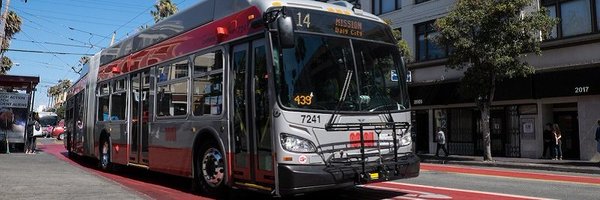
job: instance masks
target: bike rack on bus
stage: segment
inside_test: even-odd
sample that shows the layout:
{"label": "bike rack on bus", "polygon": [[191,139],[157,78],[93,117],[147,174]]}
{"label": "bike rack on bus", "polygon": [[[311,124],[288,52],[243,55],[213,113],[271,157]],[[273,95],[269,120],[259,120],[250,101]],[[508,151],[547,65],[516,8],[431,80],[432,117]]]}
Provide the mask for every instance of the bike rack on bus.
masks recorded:
{"label": "bike rack on bus", "polygon": [[[342,152],[348,150],[353,150],[357,147],[349,147],[357,142],[348,142],[332,143],[318,146],[319,152],[327,167],[333,169],[352,168],[356,167],[356,164],[360,164],[360,173],[357,181],[361,183],[365,183],[372,180],[370,175],[367,171],[367,156],[376,156],[379,158],[377,163],[379,174],[384,176],[383,179],[387,179],[390,173],[389,169],[384,169],[382,164],[393,162],[394,163],[398,163],[398,136],[400,133],[402,138],[405,134],[409,134],[410,126],[409,122],[377,122],[373,123],[337,123],[327,124],[325,128],[328,131],[358,131],[360,136],[360,154],[359,156],[347,154],[347,158],[334,158],[336,152]],[[364,135],[365,131],[374,131],[377,135],[377,140],[365,140]],[[385,130],[392,130],[392,140],[382,140],[380,134]],[[365,149],[367,148],[366,142],[371,142],[377,144],[375,148],[378,152],[372,152],[366,153]],[[386,154],[382,154],[381,149],[382,151],[382,144],[385,144],[383,148],[393,148],[393,152]],[[324,157],[325,153],[331,153],[328,159]],[[395,166],[393,170],[397,173],[397,166]],[[353,159],[360,156],[360,160]],[[340,146],[343,148],[336,148],[336,146]]]}

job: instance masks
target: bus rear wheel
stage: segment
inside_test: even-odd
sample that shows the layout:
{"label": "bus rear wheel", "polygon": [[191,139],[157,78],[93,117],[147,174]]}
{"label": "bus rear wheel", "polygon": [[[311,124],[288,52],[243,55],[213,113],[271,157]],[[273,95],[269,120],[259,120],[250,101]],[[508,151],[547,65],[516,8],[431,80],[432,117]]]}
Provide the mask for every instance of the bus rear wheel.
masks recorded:
{"label": "bus rear wheel", "polygon": [[224,179],[225,177],[225,171],[224,154],[216,144],[208,142],[204,142],[200,147],[195,159],[196,165],[196,175],[195,180],[198,186],[200,186],[201,191],[211,195],[219,195],[224,193],[225,187]]}

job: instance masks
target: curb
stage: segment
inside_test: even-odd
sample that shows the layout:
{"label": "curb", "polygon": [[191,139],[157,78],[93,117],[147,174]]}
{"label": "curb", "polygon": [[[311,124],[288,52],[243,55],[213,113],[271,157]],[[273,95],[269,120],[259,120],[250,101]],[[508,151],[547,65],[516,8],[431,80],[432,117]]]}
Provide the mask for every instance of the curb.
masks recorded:
{"label": "curb", "polygon": [[434,160],[421,160],[422,163],[438,164],[459,165],[470,166],[491,167],[495,167],[515,169],[524,169],[543,170],[547,171],[570,172],[575,173],[596,174],[600,174],[600,166],[596,169],[591,168],[571,167],[562,167],[542,164],[526,163],[515,163],[497,162],[499,161],[486,163],[482,162],[464,162],[456,161],[448,160],[450,161]]}

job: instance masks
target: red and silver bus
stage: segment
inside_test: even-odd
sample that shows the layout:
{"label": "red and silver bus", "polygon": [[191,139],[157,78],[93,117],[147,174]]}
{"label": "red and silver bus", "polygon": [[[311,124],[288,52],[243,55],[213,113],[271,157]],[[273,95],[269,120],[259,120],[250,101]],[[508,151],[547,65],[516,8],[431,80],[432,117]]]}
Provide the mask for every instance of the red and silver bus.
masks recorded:
{"label": "red and silver bus", "polygon": [[406,72],[390,27],[376,16],[363,12],[354,5],[343,1],[330,3],[305,0],[205,0],[98,53],[91,58],[89,71],[71,88],[67,102],[67,135],[65,145],[69,153],[97,158],[102,169],[109,169],[114,165],[125,165],[192,178],[205,192],[214,193],[228,187],[252,189],[280,196],[418,176],[420,160],[413,152],[410,127],[409,99],[407,95]]}

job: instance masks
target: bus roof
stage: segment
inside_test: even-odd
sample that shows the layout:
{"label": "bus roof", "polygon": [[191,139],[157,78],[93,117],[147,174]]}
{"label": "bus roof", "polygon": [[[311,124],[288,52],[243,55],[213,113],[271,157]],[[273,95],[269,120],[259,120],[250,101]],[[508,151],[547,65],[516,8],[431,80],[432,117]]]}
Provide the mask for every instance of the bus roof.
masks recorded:
{"label": "bus roof", "polygon": [[286,6],[320,10],[342,14],[355,16],[377,21],[382,22],[380,18],[360,10],[353,11],[352,4],[343,1],[339,1],[332,3],[326,3],[314,0],[202,0],[196,4],[167,18],[162,20],[154,25],[127,38],[108,48],[101,51],[100,56],[100,66],[107,64],[117,59],[128,55],[158,43],[164,40],[186,32],[203,25],[239,12],[254,6],[262,13],[272,7]]}

